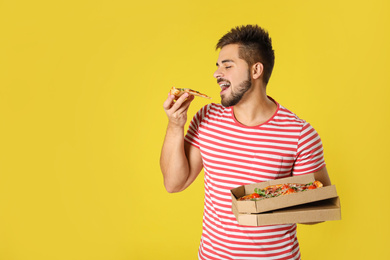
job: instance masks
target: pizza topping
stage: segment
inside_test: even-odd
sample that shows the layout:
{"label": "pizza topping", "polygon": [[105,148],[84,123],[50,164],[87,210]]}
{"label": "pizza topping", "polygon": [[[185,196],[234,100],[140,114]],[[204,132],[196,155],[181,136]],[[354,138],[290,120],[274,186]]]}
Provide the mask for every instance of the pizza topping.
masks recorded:
{"label": "pizza topping", "polygon": [[323,184],[319,181],[314,181],[314,182],[306,184],[300,184],[294,183],[282,184],[267,186],[267,187],[263,189],[257,188],[254,189],[255,192],[251,194],[242,197],[237,200],[243,201],[252,200],[260,200],[268,198],[276,197],[281,195],[285,195],[299,192],[318,188],[323,187]]}

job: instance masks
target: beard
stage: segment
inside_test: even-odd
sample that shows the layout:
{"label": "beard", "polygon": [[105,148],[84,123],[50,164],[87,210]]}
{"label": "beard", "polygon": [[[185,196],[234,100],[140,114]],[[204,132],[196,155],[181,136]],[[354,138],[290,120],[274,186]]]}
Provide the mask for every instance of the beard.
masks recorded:
{"label": "beard", "polygon": [[225,98],[223,97],[221,97],[221,103],[224,107],[228,107],[233,106],[239,103],[245,93],[250,89],[252,85],[249,71],[248,72],[248,79],[240,83],[236,91],[233,91],[233,89],[231,89],[231,94],[230,96]]}

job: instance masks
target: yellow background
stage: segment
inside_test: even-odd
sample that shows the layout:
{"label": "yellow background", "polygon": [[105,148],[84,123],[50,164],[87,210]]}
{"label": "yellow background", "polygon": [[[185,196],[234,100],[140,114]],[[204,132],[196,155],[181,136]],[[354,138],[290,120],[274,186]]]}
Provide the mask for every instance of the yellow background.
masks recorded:
{"label": "yellow background", "polygon": [[[203,175],[187,190],[178,194],[168,194],[163,186],[159,165],[159,157],[167,121],[162,105],[171,86],[195,88],[212,96],[214,102],[219,102],[219,88],[212,76],[218,54],[214,49],[217,40],[233,26],[244,24],[259,24],[270,32],[276,54],[276,63],[268,89],[270,95],[283,105],[311,123],[322,137],[329,174],[341,198],[343,219],[312,226],[298,226],[298,233],[303,259],[384,259],[388,257],[389,211],[389,134],[390,5],[388,1],[217,1],[12,1],[0,1],[0,260],[60,260],[195,259],[200,239],[203,204]],[[196,98],[189,111],[189,118],[209,100]]]}

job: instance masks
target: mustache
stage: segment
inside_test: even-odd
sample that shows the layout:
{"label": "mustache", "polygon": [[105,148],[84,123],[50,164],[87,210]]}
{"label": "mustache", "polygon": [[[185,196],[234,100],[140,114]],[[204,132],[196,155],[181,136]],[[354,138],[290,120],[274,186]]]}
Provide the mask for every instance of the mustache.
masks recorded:
{"label": "mustache", "polygon": [[223,81],[228,82],[230,84],[231,84],[229,80],[222,78],[218,78],[217,81],[217,83],[219,83]]}

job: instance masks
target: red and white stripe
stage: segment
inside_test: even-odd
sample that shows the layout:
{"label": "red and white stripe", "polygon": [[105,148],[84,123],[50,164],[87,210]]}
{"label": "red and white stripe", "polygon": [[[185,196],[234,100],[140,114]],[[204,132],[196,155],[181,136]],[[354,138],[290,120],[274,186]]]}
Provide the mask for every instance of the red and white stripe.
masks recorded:
{"label": "red and white stripe", "polygon": [[241,185],[314,172],[324,167],[323,149],[319,135],[309,124],[279,104],[277,110],[270,120],[258,126],[252,127],[245,126],[236,121],[231,107],[226,108],[219,104],[210,104],[200,109],[191,122],[185,140],[200,149],[203,160],[205,176],[204,182],[205,188],[205,193],[202,237],[199,252],[199,259],[296,259],[300,259],[299,245],[296,234],[296,224],[291,224],[255,227],[239,226],[231,210],[231,203],[230,190]]}

